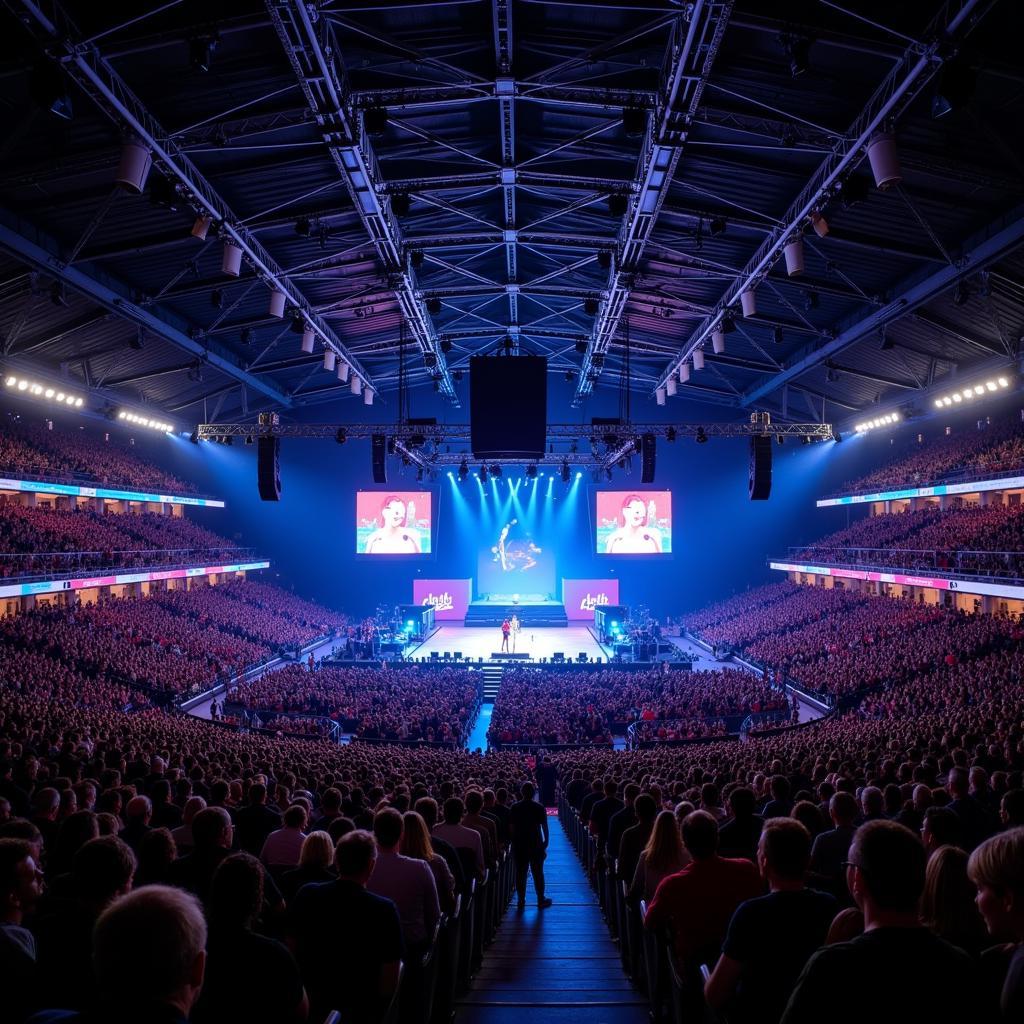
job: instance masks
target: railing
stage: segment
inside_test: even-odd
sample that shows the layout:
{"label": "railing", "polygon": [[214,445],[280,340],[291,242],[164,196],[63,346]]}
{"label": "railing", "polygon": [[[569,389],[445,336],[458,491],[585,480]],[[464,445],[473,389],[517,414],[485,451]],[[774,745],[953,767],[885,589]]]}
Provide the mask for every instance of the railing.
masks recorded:
{"label": "railing", "polygon": [[844,488],[821,496],[825,498],[836,498],[857,495],[880,493],[888,491],[964,483],[979,481],[1024,475],[1024,467],[1019,464],[1000,469],[992,468],[981,468],[962,470],[925,479],[907,479],[901,482],[880,484],[871,486],[855,486],[851,484]]}
{"label": "railing", "polygon": [[[630,724],[626,731],[626,746],[631,750],[655,746],[666,746],[689,745],[737,738],[745,713],[736,715],[696,716],[680,719],[660,719],[634,722]],[[670,731],[692,731],[696,725],[705,729],[697,735],[686,735],[673,738],[659,738],[656,734],[663,726]]]}
{"label": "railing", "polygon": [[211,548],[147,549],[99,552],[89,551],[64,552],[0,553],[0,579],[14,581],[54,580],[81,575],[83,571],[113,573],[120,571],[159,566],[163,569],[191,567],[214,564],[225,561],[252,561],[255,557],[255,548],[224,546]]}
{"label": "railing", "polygon": [[193,489],[187,481],[179,481],[174,484],[153,482],[148,484],[128,483],[112,480],[87,473],[63,473],[55,472],[45,467],[20,465],[16,466],[0,466],[0,478],[24,480],[41,484],[54,483],[88,487],[98,487],[140,493],[159,493],[180,492],[180,496],[212,498],[211,495],[201,494]]}
{"label": "railing", "polygon": [[949,551],[917,549],[837,547],[819,546],[793,546],[788,549],[788,555],[770,560],[794,563],[820,563],[835,567],[888,571],[895,568],[915,572],[926,570],[953,576],[1010,581],[1018,581],[1024,578],[1024,552],[1009,552],[965,550]]}

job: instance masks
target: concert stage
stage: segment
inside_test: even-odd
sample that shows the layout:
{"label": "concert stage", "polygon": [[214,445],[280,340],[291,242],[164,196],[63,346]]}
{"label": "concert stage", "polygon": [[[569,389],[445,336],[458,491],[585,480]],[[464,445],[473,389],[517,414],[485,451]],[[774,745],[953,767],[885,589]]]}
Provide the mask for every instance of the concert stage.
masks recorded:
{"label": "concert stage", "polygon": [[468,607],[465,620],[467,626],[477,627],[490,626],[498,627],[506,617],[517,616],[525,629],[528,624],[537,627],[567,627],[568,620],[564,604],[545,595],[490,595],[471,602]]}
{"label": "concert stage", "polygon": [[[559,652],[568,660],[576,661],[581,651],[591,660],[598,658],[607,663],[611,652],[600,645],[585,625],[575,625],[558,628],[533,627],[524,625],[516,640],[515,653],[535,661],[545,657],[549,661]],[[496,627],[442,625],[423,644],[407,652],[408,657],[417,658],[430,657],[435,651],[440,658],[447,652],[453,656],[458,651],[463,658],[488,661],[501,649],[501,631]]]}

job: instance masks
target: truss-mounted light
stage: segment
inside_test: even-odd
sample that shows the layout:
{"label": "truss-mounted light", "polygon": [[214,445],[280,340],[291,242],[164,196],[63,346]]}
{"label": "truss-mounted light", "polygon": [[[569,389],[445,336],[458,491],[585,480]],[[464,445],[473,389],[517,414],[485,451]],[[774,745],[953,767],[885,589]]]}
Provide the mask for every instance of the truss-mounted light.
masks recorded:
{"label": "truss-mounted light", "polygon": [[856,433],[865,433],[875,429],[883,428],[901,422],[902,416],[897,412],[888,414],[863,421],[855,425],[854,429]]}

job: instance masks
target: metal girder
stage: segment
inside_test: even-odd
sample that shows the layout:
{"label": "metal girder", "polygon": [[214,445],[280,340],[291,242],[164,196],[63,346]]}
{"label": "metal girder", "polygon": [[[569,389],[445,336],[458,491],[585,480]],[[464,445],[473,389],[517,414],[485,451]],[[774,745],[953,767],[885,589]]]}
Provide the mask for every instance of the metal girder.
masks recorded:
{"label": "metal girder", "polygon": [[634,184],[628,180],[550,173],[517,167],[513,161],[501,168],[457,175],[427,176],[391,180],[383,185],[382,191],[388,194],[403,193],[428,193],[449,191],[478,190],[496,186],[518,185],[530,188],[623,194],[634,191]]}
{"label": "metal girder", "polygon": [[326,147],[347,186],[355,206],[390,278],[403,315],[423,355],[431,354],[435,360],[439,392],[456,406],[460,402],[431,318],[417,295],[418,287],[414,271],[407,259],[401,230],[379,188],[384,179],[370,141],[354,108],[332,23],[327,17],[318,17],[303,0],[266,0],[266,7],[290,63],[319,126]]}
{"label": "metal girder", "polygon": [[153,334],[196,356],[212,367],[251,387],[289,409],[294,404],[289,396],[270,384],[250,374],[234,360],[234,355],[207,339],[202,341],[191,336],[189,325],[173,314],[154,303],[143,303],[128,286],[86,264],[69,265],[64,262],[58,243],[31,226],[20,222],[13,214],[0,210],[0,246],[36,268],[63,281],[69,286],[123,319],[144,327]]}
{"label": "metal girder", "polygon": [[[719,438],[758,436],[804,437],[826,441],[833,437],[832,425],[827,423],[791,423],[774,421],[765,414],[754,414],[747,423],[634,423],[617,426],[577,424],[547,424],[547,442],[553,445],[603,443],[606,436],[615,438],[611,448],[649,432],[659,438],[704,436]],[[381,433],[409,445],[469,445],[471,436],[470,424],[439,424],[435,425],[326,423],[320,424],[203,423],[196,428],[199,439],[208,440],[223,437],[250,437],[271,436],[296,438],[333,439],[341,435],[349,439],[366,439]],[[437,453],[430,458],[456,464],[468,456],[468,452]],[[573,464],[582,463],[584,455],[577,453],[551,452],[560,463],[568,453]],[[543,460],[504,459],[503,463],[517,464]]]}
{"label": "metal girder", "polygon": [[[199,215],[208,216],[220,225],[221,237],[237,246],[270,288],[284,293],[292,306],[302,310],[307,322],[324,343],[351,366],[351,371],[372,388],[372,379],[324,320],[317,315],[302,293],[296,289],[285,273],[194,165],[185,153],[139,100],[94,43],[84,40],[73,22],[57,0],[10,0],[22,13],[19,20],[36,35],[43,47],[107,117],[150,149],[154,161],[166,175],[180,183],[186,191],[187,199]],[[267,394],[266,385],[262,383],[259,389]],[[282,404],[291,406],[290,398]]]}
{"label": "metal girder", "polygon": [[[877,131],[890,124],[903,113],[942,67],[947,53],[951,53],[950,42],[960,30],[970,31],[992,5],[992,0],[960,0],[944,6],[926,34],[928,43],[912,42],[899,62],[887,74],[841,140],[837,140],[832,151],[819,166],[786,212],[717,303],[714,312],[687,338],[676,359],[669,364],[658,383],[660,388],[711,334],[743,291],[757,286],[780,257],[789,242],[803,233],[811,215],[825,205],[841,176],[855,169],[866,155],[866,146]],[[777,384],[764,385],[766,394],[792,377],[777,375]],[[839,351],[834,341],[825,345],[821,350]],[[759,388],[747,396],[744,405],[754,400],[748,396],[763,390]],[[868,317],[874,322],[884,309]],[[943,17],[952,7],[954,13],[949,18]]]}
{"label": "metal girder", "polygon": [[[518,256],[515,173],[505,173],[514,168],[516,160],[515,97],[514,83],[511,78],[513,50],[512,0],[492,0],[492,14],[495,64],[497,77],[495,94],[498,102],[499,138],[501,157],[502,220],[506,268],[506,283],[512,285],[518,281]],[[506,288],[509,310],[509,323],[518,324],[518,296],[515,289]]]}
{"label": "metal girder", "polygon": [[[905,316],[949,289],[956,281],[970,273],[975,273],[1024,243],[1024,205],[1020,207],[967,243],[961,256],[954,265],[947,265],[927,276],[916,275],[898,288],[896,296],[885,306],[846,328],[834,339],[809,352],[805,352],[774,376],[744,394],[740,404],[748,408],[782,386],[860,340],[873,334],[886,325]],[[999,353],[975,340],[958,335],[959,340],[971,343],[994,355]]]}
{"label": "metal girder", "polygon": [[637,192],[629,201],[618,236],[616,254],[609,272],[605,299],[601,302],[578,378],[574,399],[575,406],[590,392],[601,370],[593,358],[605,352],[617,331],[644,248],[667,194],[694,115],[698,107],[732,11],[732,0],[720,3],[698,0],[674,19],[657,106],[649,117],[634,181]]}
{"label": "metal girder", "polygon": [[[467,104],[492,99],[495,95],[498,87],[495,81],[481,81],[472,83],[442,84],[362,90],[354,94],[354,102],[361,108],[381,106],[397,110],[404,110],[427,107],[438,108],[449,106],[464,109]],[[604,110],[626,107],[649,107],[656,101],[656,94],[646,90],[623,88],[608,88],[575,84],[553,84],[513,81],[512,86],[517,98],[553,105],[594,108]]]}

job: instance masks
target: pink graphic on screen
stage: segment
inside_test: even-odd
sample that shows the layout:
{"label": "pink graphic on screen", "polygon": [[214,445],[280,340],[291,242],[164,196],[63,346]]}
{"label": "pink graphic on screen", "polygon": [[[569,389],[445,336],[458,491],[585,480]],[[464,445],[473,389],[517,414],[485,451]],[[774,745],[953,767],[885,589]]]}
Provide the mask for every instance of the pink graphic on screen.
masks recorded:
{"label": "pink graphic on screen", "polygon": [[414,555],[429,554],[431,550],[431,493],[427,491],[358,491],[356,497],[356,554],[373,555]]}
{"label": "pink graphic on screen", "polygon": [[471,596],[471,579],[439,579],[437,580],[413,580],[413,603],[420,605],[432,605],[435,610],[435,621],[463,621],[466,616]]}
{"label": "pink graphic on screen", "polygon": [[562,595],[567,617],[571,621],[593,621],[595,608],[619,603],[619,581],[615,579],[566,579],[562,580]]}
{"label": "pink graphic on screen", "polygon": [[672,496],[670,491],[597,491],[596,496],[595,542],[597,554],[624,555],[664,555],[672,552]]}

